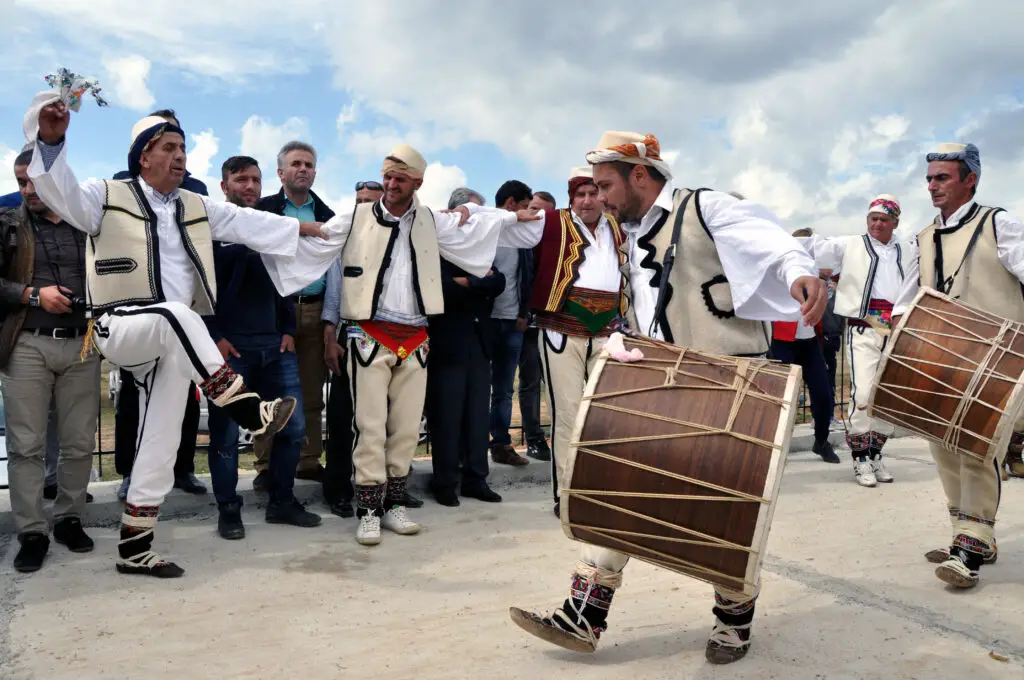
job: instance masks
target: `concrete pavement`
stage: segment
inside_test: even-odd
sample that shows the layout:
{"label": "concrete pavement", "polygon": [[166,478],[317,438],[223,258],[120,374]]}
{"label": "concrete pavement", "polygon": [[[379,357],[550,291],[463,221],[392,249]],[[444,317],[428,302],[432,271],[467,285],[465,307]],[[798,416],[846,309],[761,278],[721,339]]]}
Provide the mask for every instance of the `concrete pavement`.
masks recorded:
{"label": "concrete pavement", "polygon": [[117,535],[113,526],[90,528],[98,547],[92,555],[74,555],[54,543],[43,571],[25,576],[12,571],[13,544],[0,548],[0,676],[9,680],[107,678],[264,678],[292,676],[306,680],[376,676],[397,680],[447,678],[747,678],[887,678],[1024,678],[1024,480],[1009,481],[998,526],[1001,554],[998,564],[982,569],[983,583],[972,592],[952,592],[936,580],[922,553],[949,541],[941,490],[924,443],[912,438],[890,443],[890,466],[897,482],[868,490],[855,485],[848,463],[827,466],[810,453],[791,453],[776,511],[749,657],[733,665],[717,668],[704,664],[703,648],[712,623],[710,586],[637,562],[629,566],[597,655],[579,657],[526,636],[507,619],[509,605],[549,609],[563,600],[577,551],[551,514],[546,486],[521,482],[499,488],[506,501],[493,506],[467,500],[456,510],[429,503],[413,515],[426,526],[419,537],[384,536],[383,545],[365,549],[354,542],[355,522],[326,514],[321,528],[306,530],[264,524],[260,512],[246,511],[247,539],[229,543],[216,537],[213,507],[159,525],[156,546],[187,569],[185,578],[171,582],[119,575],[112,569]]}

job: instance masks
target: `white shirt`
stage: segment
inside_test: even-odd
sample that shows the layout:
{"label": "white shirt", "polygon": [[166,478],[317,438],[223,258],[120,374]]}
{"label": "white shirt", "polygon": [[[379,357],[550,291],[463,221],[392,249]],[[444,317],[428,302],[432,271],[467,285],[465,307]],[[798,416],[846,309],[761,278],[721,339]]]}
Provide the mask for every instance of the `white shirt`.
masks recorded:
{"label": "white shirt", "polygon": [[587,242],[582,254],[584,258],[578,269],[578,278],[573,285],[583,288],[617,293],[620,289],[621,275],[619,268],[619,257],[611,226],[606,216],[602,215],[593,233],[573,211],[571,215]]}
{"label": "white shirt", "polygon": [[[97,235],[100,231],[106,197],[104,181],[94,180],[79,183],[66,160],[66,144],[50,146],[39,141],[28,170],[39,197],[50,209],[74,227],[90,235]],[[299,224],[296,219],[216,201],[199,195],[206,209],[213,240],[231,243],[239,243],[267,256],[293,256],[299,241]],[[185,250],[175,218],[175,202],[179,195],[177,188],[166,196],[161,194],[140,178],[139,183],[155,215],[159,246],[160,283],[166,300],[191,305],[194,298],[195,269]],[[45,168],[46,162],[51,159],[50,168]],[[207,276],[213,277],[216,273],[207,271]]]}
{"label": "white shirt", "polygon": [[[995,227],[997,235],[997,255],[1002,265],[1020,281],[1024,283],[1024,224],[1015,216],[1003,211],[995,215]],[[907,255],[904,259],[906,275],[902,287],[895,300],[893,316],[898,316],[904,314],[919,290],[919,259],[920,255],[916,239],[906,251]],[[952,214],[948,220],[944,220],[939,216],[939,228],[946,228],[947,224],[957,225],[973,207],[976,202],[971,200]],[[926,282],[926,285],[933,286],[935,282]]]}
{"label": "white shirt", "polygon": [[[781,228],[777,217],[766,208],[750,201],[741,201],[724,192],[706,191],[700,194],[702,216],[714,240],[730,288],[736,317],[764,321],[795,321],[801,318],[800,305],[790,294],[791,285],[801,276],[814,276],[814,261],[800,243]],[[653,226],[673,209],[672,187],[667,183],[652,206],[639,222],[625,223],[621,226],[628,235],[630,276],[634,307],[640,332],[647,333],[652,326],[658,291],[651,283],[655,271],[640,265],[647,253],[638,244],[639,239],[649,233]],[[661,229],[671,229],[672,225],[666,222]],[[661,338],[660,328],[656,335]]]}
{"label": "white shirt", "polygon": [[[903,284],[900,273],[899,265],[900,259],[897,247],[898,241],[894,234],[886,244],[868,235],[871,244],[878,257],[878,263],[870,295],[871,299],[881,299],[891,302],[895,302]],[[842,263],[846,248],[852,244],[856,247],[861,247],[861,237],[842,236],[826,238],[816,234],[810,237],[796,238],[805,246],[815,259],[817,266],[822,269],[832,269],[835,274],[840,274]],[[906,271],[911,250],[906,243],[902,247],[903,254],[902,265]]]}

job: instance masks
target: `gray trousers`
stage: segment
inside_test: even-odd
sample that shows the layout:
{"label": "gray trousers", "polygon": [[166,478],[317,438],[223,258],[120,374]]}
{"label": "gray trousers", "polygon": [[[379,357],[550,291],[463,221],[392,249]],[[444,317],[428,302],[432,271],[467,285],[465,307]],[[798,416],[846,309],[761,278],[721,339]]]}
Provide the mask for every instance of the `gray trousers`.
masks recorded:
{"label": "gray trousers", "polygon": [[83,338],[60,340],[23,332],[17,340],[7,368],[0,376],[5,409],[8,479],[12,510],[17,534],[32,532],[48,533],[49,527],[43,509],[44,459],[51,402],[55,403],[60,454],[56,470],[58,494],[53,507],[54,521],[67,517],[80,517],[84,509],[96,437],[101,357],[93,351],[83,362],[79,357]]}

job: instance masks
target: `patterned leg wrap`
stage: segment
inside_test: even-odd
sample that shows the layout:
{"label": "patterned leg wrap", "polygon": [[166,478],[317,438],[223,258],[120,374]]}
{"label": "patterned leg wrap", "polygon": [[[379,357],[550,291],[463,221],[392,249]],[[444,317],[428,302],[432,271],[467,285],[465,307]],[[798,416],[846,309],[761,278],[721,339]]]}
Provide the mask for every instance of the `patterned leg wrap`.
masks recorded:
{"label": "patterned leg wrap", "polygon": [[407,476],[401,477],[389,477],[387,481],[385,496],[383,502],[383,506],[388,509],[402,505],[407,486]]}
{"label": "patterned leg wrap", "polygon": [[715,605],[712,610],[716,617],[715,624],[706,647],[705,659],[714,664],[728,664],[743,658],[750,648],[750,631],[755,608],[756,597],[745,600],[734,600],[725,596],[716,589],[715,594]]}
{"label": "patterned leg wrap", "polygon": [[872,433],[869,432],[858,435],[846,435],[846,441],[851,451],[851,455],[855,460],[868,457],[869,456],[872,443]]}
{"label": "patterned leg wrap", "polygon": [[887,436],[877,432],[871,432],[871,443],[869,449],[870,458],[873,460],[880,458],[882,450],[888,438]]}
{"label": "patterned leg wrap", "polygon": [[355,495],[357,511],[357,517],[361,517],[372,512],[380,516],[384,515],[383,507],[386,485],[355,485]]}
{"label": "patterned leg wrap", "polygon": [[161,578],[172,578],[179,577],[185,572],[180,567],[166,560],[151,550],[154,530],[156,526],[159,510],[158,506],[136,506],[127,503],[123,514],[118,547],[119,559],[116,565],[119,572],[123,573],[151,575]]}
{"label": "patterned leg wrap", "polygon": [[965,534],[959,534],[954,538],[950,553],[952,557],[957,557],[973,572],[977,572],[982,564],[985,551],[992,548],[979,539]]}
{"label": "patterned leg wrap", "polygon": [[241,377],[231,369],[229,365],[224,364],[205,381],[198,385],[211,402],[219,406],[223,406],[235,395],[244,391],[244,385]]}
{"label": "patterned leg wrap", "polygon": [[1011,440],[1005,460],[1004,466],[1009,474],[1016,477],[1024,477],[1024,456],[1021,451],[1024,451],[1024,433],[1014,432],[1012,435]]}

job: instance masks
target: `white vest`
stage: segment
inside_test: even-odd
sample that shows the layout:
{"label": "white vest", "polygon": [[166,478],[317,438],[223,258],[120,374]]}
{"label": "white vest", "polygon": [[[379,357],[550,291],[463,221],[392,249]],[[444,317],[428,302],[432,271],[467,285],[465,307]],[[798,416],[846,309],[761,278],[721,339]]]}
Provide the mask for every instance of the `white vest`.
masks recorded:
{"label": "white vest", "polygon": [[[920,232],[917,238],[920,254],[920,285],[934,288],[966,303],[1014,321],[1024,321],[1024,288],[1017,278],[1003,266],[998,257],[995,217],[1003,209],[986,207],[976,204],[958,224],[940,229],[937,218],[927,227]],[[968,252],[971,241],[977,231],[975,246]]]}
{"label": "white vest", "polygon": [[[157,218],[137,181],[106,180],[106,196],[100,228],[97,235],[88,237],[86,250],[87,302],[90,317],[95,317],[118,307],[151,304],[165,301],[160,278]],[[175,218],[187,256],[192,263],[195,278],[193,288],[198,294],[190,307],[202,316],[213,314],[216,303],[216,286],[211,231],[205,206],[199,196],[189,191],[179,190],[176,206]]]}
{"label": "white vest", "polygon": [[[350,233],[341,255],[342,275],[340,316],[348,321],[368,321],[374,319],[385,276],[389,267],[393,245],[400,232],[398,222],[389,222],[384,219],[380,201],[355,205]],[[415,213],[410,231],[412,264],[415,292],[420,313],[426,316],[440,315],[444,312],[440,270],[440,256],[437,243],[435,222],[431,210],[416,200]]]}
{"label": "white vest", "polygon": [[[700,211],[700,197],[703,190],[677,190],[673,193],[674,207],[671,213],[639,241],[639,247],[647,252],[642,265],[657,272],[651,283],[656,288],[660,280],[664,255],[671,242],[673,227],[682,207],[684,211],[679,241],[676,245],[674,263],[665,293],[667,300],[664,313],[659,325],[665,340],[676,345],[724,355],[758,355],[767,352],[769,345],[768,335],[763,322],[735,317],[730,289],[713,239]],[[642,333],[648,331],[639,327],[631,304],[629,310],[629,322]]]}
{"label": "white vest", "polygon": [[[847,238],[842,260],[834,310],[837,315],[850,318],[861,319],[867,317],[872,291],[880,260],[868,234]],[[899,272],[900,281],[904,279],[903,254],[903,244],[896,243],[897,258],[896,262]]]}

